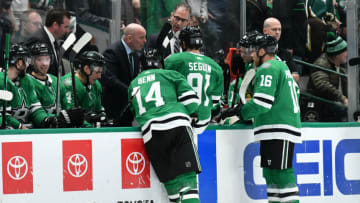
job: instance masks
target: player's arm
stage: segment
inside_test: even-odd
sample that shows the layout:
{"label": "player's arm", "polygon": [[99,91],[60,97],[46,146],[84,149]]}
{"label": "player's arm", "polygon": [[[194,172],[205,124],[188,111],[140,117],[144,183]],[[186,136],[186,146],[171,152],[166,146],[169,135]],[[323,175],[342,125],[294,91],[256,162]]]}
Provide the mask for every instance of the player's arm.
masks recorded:
{"label": "player's arm", "polygon": [[197,109],[201,102],[196,93],[193,89],[188,83],[184,76],[183,77],[180,73],[173,71],[172,71],[166,76],[174,78],[172,80],[175,82],[177,94],[178,101],[182,103],[188,111],[189,115],[195,113]]}
{"label": "player's arm", "polygon": [[274,95],[275,95],[277,85],[278,81],[277,75],[269,68],[259,68],[255,76],[254,91],[253,98],[242,107],[240,114],[243,119],[246,120],[250,119],[258,115],[266,112],[271,109],[275,99]]}

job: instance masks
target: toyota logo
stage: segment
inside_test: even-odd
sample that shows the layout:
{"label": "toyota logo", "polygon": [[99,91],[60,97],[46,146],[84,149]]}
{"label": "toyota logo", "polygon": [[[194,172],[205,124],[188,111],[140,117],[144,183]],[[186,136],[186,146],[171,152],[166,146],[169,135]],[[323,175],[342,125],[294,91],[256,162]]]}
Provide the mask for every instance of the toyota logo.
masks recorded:
{"label": "toyota logo", "polygon": [[68,160],[67,165],[69,173],[74,177],[78,178],[81,177],[87,172],[88,164],[87,160],[85,156],[81,154],[73,154]]}
{"label": "toyota logo", "polygon": [[126,167],[129,173],[133,175],[138,175],[140,174],[144,171],[145,167],[145,159],[143,155],[139,152],[133,152],[127,157],[126,162]]}
{"label": "toyota logo", "polygon": [[14,156],[8,161],[7,166],[7,171],[10,177],[15,180],[19,180],[23,179],[26,175],[28,171],[28,166],[27,162],[25,158],[21,156]]}

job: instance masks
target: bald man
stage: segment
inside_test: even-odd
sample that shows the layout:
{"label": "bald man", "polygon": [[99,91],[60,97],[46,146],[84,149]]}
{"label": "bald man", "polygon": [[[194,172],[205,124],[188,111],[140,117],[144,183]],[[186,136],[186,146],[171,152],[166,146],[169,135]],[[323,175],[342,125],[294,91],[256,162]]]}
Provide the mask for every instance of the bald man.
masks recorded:
{"label": "bald man", "polygon": [[[289,68],[295,81],[299,82],[300,77],[298,72],[297,67],[293,60],[292,53],[291,53],[287,50],[282,48],[278,48],[278,52],[275,54],[278,56],[277,59],[284,61]],[[265,19],[263,26],[263,32],[264,34],[268,34],[274,37],[279,41],[281,36],[281,31],[282,29],[280,21],[276,18],[272,17]]]}
{"label": "bald man", "polygon": [[132,23],[125,27],[122,39],[114,43],[107,49],[103,52],[107,66],[100,81],[103,87],[102,102],[107,114],[109,118],[113,119],[116,126],[131,126],[134,117],[129,110],[124,113],[122,117],[120,117],[121,112],[127,106],[128,100],[128,87],[130,83],[139,73],[139,58],[136,52],[141,51],[146,41],[146,30],[141,25]]}

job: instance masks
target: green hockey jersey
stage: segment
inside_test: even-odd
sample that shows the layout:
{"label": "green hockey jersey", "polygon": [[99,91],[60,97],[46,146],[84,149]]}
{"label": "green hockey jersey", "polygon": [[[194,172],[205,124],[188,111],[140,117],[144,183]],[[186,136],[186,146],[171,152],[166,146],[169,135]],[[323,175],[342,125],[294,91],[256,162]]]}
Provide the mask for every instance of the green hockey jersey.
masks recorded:
{"label": "green hockey jersey", "polygon": [[[77,102],[79,106],[80,106],[87,112],[101,113],[105,111],[101,103],[101,99],[102,89],[101,85],[99,81],[96,81],[94,85],[88,85],[87,87],[82,83],[78,77],[75,77],[75,85]],[[65,91],[62,91],[61,95],[64,95],[62,101],[61,99],[62,104],[62,108],[67,110],[74,107],[74,105],[72,83],[71,73],[68,73],[61,78],[62,84],[64,87]]]}
{"label": "green hockey jersey", "polygon": [[[48,115],[42,107],[40,102],[37,97],[34,86],[34,80],[27,74],[23,77],[19,77],[13,82],[9,80],[10,85],[7,86],[11,87],[9,89],[13,94],[13,99],[9,103],[11,107],[11,114],[14,118],[22,123],[27,124],[33,123],[33,127],[40,127],[41,123]],[[0,80],[3,80],[4,76],[4,73],[0,73]],[[16,123],[11,126],[16,127]]]}
{"label": "green hockey jersey", "polygon": [[134,112],[136,119],[141,127],[145,143],[151,139],[151,130],[166,130],[181,126],[187,126],[191,127],[191,120],[189,115],[195,112],[199,105],[200,101],[196,94],[182,75],[175,71],[158,69],[145,70],[137,76],[131,83],[128,90],[128,94],[131,101],[130,109]]}
{"label": "green hockey jersey", "polygon": [[182,53],[174,54],[169,57],[165,60],[165,69],[173,70],[177,71],[183,75],[187,80],[190,85],[194,90],[199,98],[201,102],[198,110],[198,114],[199,122],[195,124],[195,133],[200,134],[205,130],[211,119],[211,112],[212,108],[218,104],[220,100],[224,90],[224,81],[222,69],[217,63],[210,58],[203,55],[190,52],[184,52]]}
{"label": "green hockey jersey", "polygon": [[288,140],[292,142],[301,142],[301,124],[300,117],[299,94],[300,94],[298,85],[293,78],[289,69],[283,62],[282,62],[275,59],[264,62],[257,70],[254,80],[254,94],[252,99],[243,106],[240,113],[243,119],[247,120],[254,117],[254,128],[255,140],[262,140],[277,139]]}
{"label": "green hockey jersey", "polygon": [[31,76],[35,82],[34,81],[34,85],[35,91],[40,102],[42,106],[48,114],[56,114],[56,98],[57,82],[57,78],[51,74],[47,74],[47,78],[46,80],[42,80],[38,79],[33,76]]}
{"label": "green hockey jersey", "polygon": [[[21,127],[20,124],[22,123],[19,121],[11,115],[11,101],[7,102],[6,103],[6,122],[7,126],[17,129]],[[8,79],[7,82],[7,90],[13,93],[13,95],[16,90],[16,88],[12,82]],[[2,71],[0,74],[0,89],[4,90],[4,83],[1,81],[4,81],[4,74]],[[0,124],[2,124],[2,116],[4,101],[0,100],[0,114],[1,120]]]}

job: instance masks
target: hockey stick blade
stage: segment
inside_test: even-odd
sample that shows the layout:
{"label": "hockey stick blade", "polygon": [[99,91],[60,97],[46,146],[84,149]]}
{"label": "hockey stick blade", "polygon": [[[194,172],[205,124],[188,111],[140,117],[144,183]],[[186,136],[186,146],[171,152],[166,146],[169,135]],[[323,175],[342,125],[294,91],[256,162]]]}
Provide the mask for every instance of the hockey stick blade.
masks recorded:
{"label": "hockey stick blade", "polygon": [[75,57],[84,46],[92,39],[92,35],[90,33],[86,32],[86,33],[82,35],[80,39],[75,43],[69,55],[70,62],[71,60],[72,62]]}
{"label": "hockey stick blade", "polygon": [[251,69],[247,71],[241,84],[239,92],[240,98],[242,103],[245,104],[246,102],[246,91],[248,87],[255,75],[256,71],[253,69]]}
{"label": "hockey stick blade", "polygon": [[66,39],[62,45],[60,50],[59,53],[59,58],[61,59],[64,54],[75,41],[76,39],[76,37],[74,33],[71,33]]}
{"label": "hockey stick blade", "polygon": [[350,66],[354,66],[360,64],[360,57],[357,57],[353,58],[349,60],[349,64]]}
{"label": "hockey stick blade", "polygon": [[5,90],[0,90],[0,100],[7,101],[11,101],[13,98],[13,93],[9,91]]}

